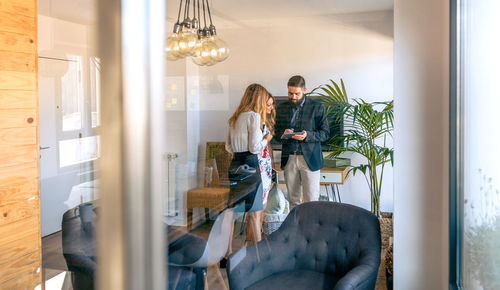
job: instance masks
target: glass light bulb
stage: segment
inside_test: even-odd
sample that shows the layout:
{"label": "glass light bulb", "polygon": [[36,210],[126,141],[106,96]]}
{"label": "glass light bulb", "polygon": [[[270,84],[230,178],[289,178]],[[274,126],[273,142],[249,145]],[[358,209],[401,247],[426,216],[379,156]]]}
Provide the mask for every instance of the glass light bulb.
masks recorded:
{"label": "glass light bulb", "polygon": [[197,57],[192,57],[192,61],[196,64],[200,66],[204,66],[204,65],[201,60],[201,56],[195,56]]}
{"label": "glass light bulb", "polygon": [[196,30],[188,28],[183,28],[183,30],[180,34],[179,49],[180,54],[184,56],[191,55],[195,54],[194,53],[194,49],[198,40],[198,36],[197,35]]}
{"label": "glass light bulb", "polygon": [[218,62],[217,61],[215,57],[217,56],[217,47],[213,41],[210,37],[205,40],[202,46],[201,55],[201,61],[203,65],[205,65],[209,66],[214,64]]}
{"label": "glass light bulb", "polygon": [[214,42],[217,47],[218,47],[217,54],[217,61],[221,62],[228,58],[229,54],[229,49],[225,41],[224,41],[220,38],[216,36]]}
{"label": "glass light bulb", "polygon": [[166,49],[165,47],[167,60],[174,61],[182,57],[180,53],[179,52],[179,35],[175,33],[169,37],[167,38]]}
{"label": "glass light bulb", "polygon": [[195,46],[194,51],[192,57],[193,62],[198,65],[202,66],[203,64],[201,61],[201,57],[203,46],[203,44],[205,40],[204,38],[199,38]]}

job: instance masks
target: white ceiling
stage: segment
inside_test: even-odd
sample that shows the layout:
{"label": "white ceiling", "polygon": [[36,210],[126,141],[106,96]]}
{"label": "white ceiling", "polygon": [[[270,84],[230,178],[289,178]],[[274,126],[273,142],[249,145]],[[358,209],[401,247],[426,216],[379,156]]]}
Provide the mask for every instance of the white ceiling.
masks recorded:
{"label": "white ceiling", "polygon": [[[210,6],[214,14],[222,14],[232,18],[243,20],[251,20],[266,19],[270,17],[282,17],[286,18],[297,17],[305,17],[338,14],[366,12],[389,10],[393,10],[393,0],[249,0],[209,0]],[[176,19],[180,0],[172,1],[167,1],[167,13],[169,18]]]}
{"label": "white ceiling", "polygon": [[[366,20],[366,17],[377,17],[377,12],[385,12],[393,10],[393,0],[252,0],[248,1],[238,0],[209,0],[214,22],[217,28],[227,28],[283,26],[288,26],[292,21],[296,24],[307,25],[313,23],[318,24],[320,23],[325,24],[329,21],[344,21],[346,17],[352,21],[360,17]],[[167,1],[167,19],[171,24],[176,23],[180,0],[174,1]],[[200,19],[200,25],[202,26],[202,19]]]}
{"label": "white ceiling", "polygon": [[[389,10],[393,10],[393,0],[209,0],[211,9],[215,18],[230,23],[261,21],[268,21],[271,19],[304,17],[325,16],[339,14],[357,13]],[[96,4],[98,0],[38,0],[38,10],[39,14],[58,18],[64,20],[84,24],[95,24],[96,20]],[[167,19],[173,22],[176,20],[180,0],[167,0]],[[220,20],[216,22],[220,25]]]}

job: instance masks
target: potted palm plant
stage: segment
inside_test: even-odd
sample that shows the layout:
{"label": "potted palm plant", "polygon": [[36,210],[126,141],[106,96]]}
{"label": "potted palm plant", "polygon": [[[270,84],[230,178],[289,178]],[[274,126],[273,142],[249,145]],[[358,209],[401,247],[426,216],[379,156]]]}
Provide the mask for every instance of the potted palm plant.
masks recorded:
{"label": "potted palm plant", "polygon": [[385,165],[390,162],[393,165],[393,148],[386,147],[388,135],[392,137],[393,127],[393,101],[375,102],[367,102],[362,99],[353,99],[349,100],[342,78],[339,85],[333,80],[326,84],[318,87],[311,92],[311,94],[317,94],[326,107],[328,114],[333,114],[336,119],[343,120],[344,126],[344,131],[342,136],[332,136],[330,142],[331,152],[327,158],[334,158],[345,152],[350,152],[359,154],[365,158],[365,162],[356,166],[350,167],[354,176],[359,171],[363,173],[370,189],[371,197],[371,212],[381,218],[380,205],[380,197]]}
{"label": "potted palm plant", "polygon": [[334,158],[345,152],[351,152],[363,156],[366,161],[356,166],[352,166],[350,170],[354,175],[359,171],[363,173],[369,187],[371,196],[371,212],[379,218],[382,237],[382,248],[387,250],[393,230],[392,213],[381,213],[380,208],[380,197],[385,167],[387,163],[393,164],[393,148],[387,147],[387,137],[392,137],[393,127],[393,101],[375,102],[367,102],[360,98],[349,101],[343,80],[341,78],[340,86],[332,80],[328,83],[314,89],[310,94],[317,94],[327,109],[327,113],[339,122],[343,122],[344,126],[343,134],[339,136],[333,136],[329,143],[331,152],[326,158]]}

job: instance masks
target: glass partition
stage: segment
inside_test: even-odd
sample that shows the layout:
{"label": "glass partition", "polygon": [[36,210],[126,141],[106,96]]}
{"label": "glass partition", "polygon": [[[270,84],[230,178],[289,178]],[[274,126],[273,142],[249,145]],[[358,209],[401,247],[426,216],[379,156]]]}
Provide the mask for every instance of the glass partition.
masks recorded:
{"label": "glass partition", "polygon": [[98,132],[100,115],[98,103],[99,89],[99,68],[96,64],[96,41],[93,37],[97,26],[96,1],[61,1],[39,0],[38,5],[38,85],[40,128],[40,175],[42,254],[42,284],[37,289],[77,289],[82,286],[92,290],[94,278],[90,275],[81,273],[92,273],[96,268],[95,242],[93,238],[95,231],[96,210],[99,196],[99,175],[96,162],[100,159],[100,137]]}
{"label": "glass partition", "polygon": [[[352,95],[366,95],[367,101],[387,101],[392,94],[393,23],[392,2],[382,1],[368,8],[344,7],[332,3],[311,7],[303,3],[285,9],[269,3],[266,9],[254,6],[243,8],[231,2],[189,1],[166,1],[166,14],[162,1],[91,1],[81,8],[82,1],[39,1],[39,56],[40,134],[41,146],[47,147],[41,157],[42,223],[45,285],[56,283],[91,289],[97,285],[104,289],[164,289],[164,284],[170,289],[227,289],[235,272],[250,273],[248,269],[240,271],[244,261],[251,259],[281,261],[279,247],[269,253],[268,242],[278,237],[277,233],[292,209],[281,163],[282,147],[269,146],[270,138],[280,139],[282,132],[275,131],[276,97],[287,103],[289,77],[298,74],[305,76],[307,92],[333,78],[344,78]],[[204,44],[208,50],[171,60],[168,49],[186,49],[164,41],[171,35],[179,15],[197,18],[201,28],[217,25],[217,37],[228,44],[223,45],[211,35]],[[350,177],[348,182],[341,173],[337,195],[346,203],[370,209],[370,195],[363,176]],[[392,170],[386,168],[382,210],[392,211]],[[317,199],[330,200],[327,184],[315,183]],[[216,55],[222,46],[229,57],[216,63],[201,57]],[[317,254],[315,265],[330,274],[332,261],[324,262]],[[312,237],[309,242],[315,245],[311,250],[326,249],[322,239]],[[333,284],[338,282],[326,275],[310,280]],[[240,20],[225,16],[224,9],[232,10]],[[310,232],[308,227],[300,230],[309,234],[328,233],[320,229]],[[360,156],[342,156],[358,165]],[[278,271],[285,262],[265,267]],[[100,281],[95,280],[95,271],[99,271]],[[380,239],[375,239],[372,245],[376,248]],[[232,253],[235,260],[226,260]],[[255,253],[260,246],[265,251]],[[259,246],[247,247],[260,241]]]}

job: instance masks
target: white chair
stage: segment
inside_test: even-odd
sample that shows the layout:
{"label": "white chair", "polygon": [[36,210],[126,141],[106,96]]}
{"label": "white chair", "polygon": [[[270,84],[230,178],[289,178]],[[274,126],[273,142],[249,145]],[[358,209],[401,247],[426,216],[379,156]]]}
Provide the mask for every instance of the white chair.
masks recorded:
{"label": "white chair", "polygon": [[[229,246],[229,242],[232,237],[231,230],[234,214],[234,208],[228,208],[218,215],[210,231],[208,239],[205,248],[197,259],[193,259],[193,262],[184,264],[169,262],[169,265],[174,266],[201,268],[207,268],[217,264],[225,255]],[[216,269],[217,269],[217,273],[223,285],[227,287],[217,266]],[[206,273],[204,273],[205,287],[207,287],[207,282]]]}

